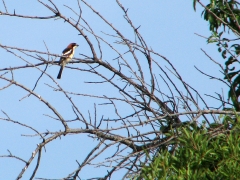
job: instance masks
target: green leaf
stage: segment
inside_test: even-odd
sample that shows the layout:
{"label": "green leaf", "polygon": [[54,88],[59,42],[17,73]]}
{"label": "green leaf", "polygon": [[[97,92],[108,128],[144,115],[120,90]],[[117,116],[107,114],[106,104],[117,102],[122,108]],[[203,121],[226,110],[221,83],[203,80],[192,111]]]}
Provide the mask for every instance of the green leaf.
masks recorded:
{"label": "green leaf", "polygon": [[[235,87],[239,85],[240,83],[240,75],[238,75],[232,83],[232,86]],[[235,72],[237,75],[240,71],[236,71],[238,72]],[[230,74],[230,73],[229,72],[229,74]]]}
{"label": "green leaf", "polygon": [[193,0],[193,6],[195,12],[196,10],[196,4],[197,0]]}
{"label": "green leaf", "polygon": [[219,32],[219,36],[220,38],[223,33],[222,31],[220,34]]}
{"label": "green leaf", "polygon": [[229,39],[225,38],[221,39],[224,41],[228,41],[229,43]]}
{"label": "green leaf", "polygon": [[238,75],[238,72],[232,72],[227,74],[228,79],[232,79],[237,73]]}
{"label": "green leaf", "polygon": [[222,56],[225,60],[226,56],[227,51],[225,49],[222,53]]}

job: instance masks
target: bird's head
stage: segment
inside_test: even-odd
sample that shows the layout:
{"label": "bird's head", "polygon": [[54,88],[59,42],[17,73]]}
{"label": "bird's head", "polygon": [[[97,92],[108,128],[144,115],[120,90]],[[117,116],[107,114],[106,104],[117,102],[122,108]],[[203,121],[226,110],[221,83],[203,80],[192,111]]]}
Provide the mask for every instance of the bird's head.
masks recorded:
{"label": "bird's head", "polygon": [[74,43],[70,43],[68,46],[68,48],[75,48],[79,46],[78,44]]}

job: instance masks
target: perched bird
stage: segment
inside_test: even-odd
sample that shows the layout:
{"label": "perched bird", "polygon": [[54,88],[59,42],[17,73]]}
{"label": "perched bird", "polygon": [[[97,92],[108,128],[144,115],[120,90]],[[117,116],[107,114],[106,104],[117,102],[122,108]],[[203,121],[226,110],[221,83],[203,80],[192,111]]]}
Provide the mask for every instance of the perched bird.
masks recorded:
{"label": "perched bird", "polygon": [[79,45],[75,43],[71,43],[67,46],[68,47],[64,49],[62,53],[62,57],[60,58],[59,65],[61,65],[61,67],[57,77],[59,79],[61,79],[61,76],[63,69],[68,62],[70,62],[73,57],[75,49],[75,48],[79,46]]}

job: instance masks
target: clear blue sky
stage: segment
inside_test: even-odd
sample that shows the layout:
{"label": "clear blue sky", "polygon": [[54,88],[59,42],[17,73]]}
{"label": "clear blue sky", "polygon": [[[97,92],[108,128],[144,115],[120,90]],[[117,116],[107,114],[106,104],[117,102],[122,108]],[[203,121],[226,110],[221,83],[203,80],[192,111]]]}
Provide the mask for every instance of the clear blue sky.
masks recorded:
{"label": "clear blue sky", "polygon": [[[217,66],[210,61],[199,48],[202,48],[218,61],[222,60],[214,45],[207,45],[206,40],[193,33],[197,33],[206,36],[210,35],[208,23],[201,18],[202,7],[197,6],[197,12],[193,11],[192,1],[181,0],[175,1],[153,1],[122,0],[122,4],[129,9],[128,13],[136,27],[141,26],[139,30],[150,47],[171,61],[185,80],[202,94],[210,94],[214,96],[214,92],[222,93],[222,87],[226,96],[227,94],[226,88],[220,83],[204,76],[195,69],[194,65],[205,72],[218,77],[222,77]],[[42,20],[24,19],[0,15],[0,44],[5,45],[41,51],[46,51],[43,41],[46,43],[51,53],[58,54],[71,42],[75,42],[80,45],[76,52],[75,57],[82,57],[78,54],[91,55],[89,48],[83,38],[69,25],[61,20]],[[46,146],[46,152],[44,152],[40,167],[36,177],[43,178],[59,178],[64,177],[77,168],[76,160],[81,162],[95,144],[93,140],[86,139],[85,135],[70,135],[54,141]],[[41,132],[52,131],[58,131],[62,128],[61,124],[45,115],[53,115],[38,99],[31,97],[18,101],[27,94],[17,87],[13,86],[8,89],[0,91],[0,109],[6,112],[12,119],[32,126]],[[0,121],[0,155],[6,155],[9,149],[13,154],[28,160],[37,143],[41,142],[38,137],[25,137],[20,134],[35,134],[28,129],[5,121]],[[77,72],[65,68],[62,78],[58,83],[69,91],[99,95],[105,95],[114,96],[118,94],[113,89],[84,83],[88,81],[97,81],[96,77],[81,71]],[[123,18],[123,14],[114,1],[100,1],[88,0],[89,3],[128,38],[134,37],[132,32]],[[49,78],[43,77],[35,91],[51,103],[67,119],[75,119],[71,106],[62,93],[57,93],[45,84],[55,85]],[[37,16],[46,16],[53,14],[35,0],[11,1],[5,0],[8,12],[19,14]],[[0,179],[14,179],[23,167],[23,163],[11,158],[0,158]],[[14,72],[15,80],[32,89],[41,72],[34,69],[26,69]],[[106,33],[114,33],[106,25],[82,4],[83,16],[100,36],[102,30]],[[84,116],[88,117],[88,109],[92,114],[94,111],[94,104],[101,101],[87,97],[78,97],[74,99]],[[0,48],[1,59],[0,64],[0,69],[8,67],[27,64]],[[64,15],[70,17],[75,15],[62,4],[66,4],[79,13],[77,1],[64,0],[60,2],[55,1]],[[82,171],[79,176],[83,179],[105,175],[107,171],[97,168],[89,168]],[[106,117],[114,115],[112,110],[98,105],[99,119],[102,114]],[[50,66],[46,72],[56,78],[59,66]],[[103,59],[111,63],[111,59],[116,55],[104,50]],[[24,175],[22,179],[29,179],[35,164],[34,162]],[[205,97],[209,106],[216,106],[218,103],[212,99]],[[76,66],[83,69],[88,66],[82,64],[69,65]],[[0,1],[0,11],[5,12],[4,5]],[[29,61],[33,63],[38,62],[28,57]],[[0,88],[7,83],[0,81]],[[71,127],[79,127],[78,123],[74,123]],[[0,117],[5,117],[4,113],[0,113]],[[121,111],[127,110],[123,106]],[[104,36],[110,41],[110,37]],[[115,175],[114,179],[118,179]]]}

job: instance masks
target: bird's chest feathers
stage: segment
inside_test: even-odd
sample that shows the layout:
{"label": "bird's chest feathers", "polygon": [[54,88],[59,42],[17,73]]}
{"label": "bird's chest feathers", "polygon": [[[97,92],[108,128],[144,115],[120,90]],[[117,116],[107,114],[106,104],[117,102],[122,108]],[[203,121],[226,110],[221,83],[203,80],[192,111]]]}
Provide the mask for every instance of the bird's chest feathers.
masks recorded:
{"label": "bird's chest feathers", "polygon": [[75,48],[74,46],[71,50],[71,52],[69,54],[69,58],[72,59],[74,55],[75,51],[76,46]]}

